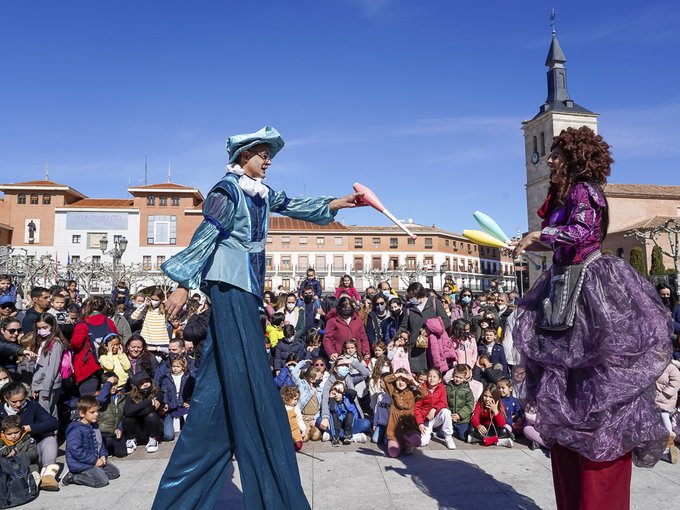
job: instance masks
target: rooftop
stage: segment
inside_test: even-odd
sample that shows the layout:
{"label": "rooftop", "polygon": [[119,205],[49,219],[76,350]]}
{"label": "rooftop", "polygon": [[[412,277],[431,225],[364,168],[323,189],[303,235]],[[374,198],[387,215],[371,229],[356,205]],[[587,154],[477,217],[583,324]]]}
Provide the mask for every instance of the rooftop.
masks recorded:
{"label": "rooftop", "polygon": [[680,217],[666,216],[650,216],[634,223],[621,228],[616,231],[611,233],[622,232],[626,232],[634,230],[652,229],[660,226],[670,220],[675,220],[678,225],[680,225]]}
{"label": "rooftop", "polygon": [[69,208],[126,208],[133,207],[134,203],[134,199],[118,199],[96,198],[86,198],[65,206]]}
{"label": "rooftop", "polygon": [[27,181],[14,183],[0,184],[0,191],[11,190],[24,190],[53,189],[62,190],[75,196],[83,198],[86,198],[86,196],[68,185],[56,183],[48,180],[38,180],[34,181]]}
{"label": "rooftop", "polygon": [[664,185],[632,184],[618,184],[609,183],[603,188],[608,197],[626,197],[663,199],[666,198],[680,198],[680,186]]}
{"label": "rooftop", "polygon": [[346,231],[350,230],[346,226],[339,222],[335,221],[325,225],[319,225],[305,221],[281,216],[271,216],[269,231],[297,231],[301,230],[316,231]]}

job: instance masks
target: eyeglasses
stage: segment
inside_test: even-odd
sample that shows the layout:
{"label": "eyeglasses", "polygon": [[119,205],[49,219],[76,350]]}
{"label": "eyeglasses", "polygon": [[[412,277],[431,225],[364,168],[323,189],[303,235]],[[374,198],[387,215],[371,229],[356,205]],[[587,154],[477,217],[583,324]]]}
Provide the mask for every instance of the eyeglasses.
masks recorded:
{"label": "eyeglasses", "polygon": [[9,328],[5,330],[11,334],[18,334],[23,332],[23,329],[21,328]]}
{"label": "eyeglasses", "polygon": [[376,302],[376,305],[385,305],[385,304],[384,300],[383,302]]}
{"label": "eyeglasses", "polygon": [[313,366],[318,367],[325,367],[325,364],[323,363],[314,363]]}
{"label": "eyeglasses", "polygon": [[268,162],[266,161],[271,161],[271,155],[265,151],[263,151],[259,153],[255,153],[255,155],[259,156],[263,161]]}

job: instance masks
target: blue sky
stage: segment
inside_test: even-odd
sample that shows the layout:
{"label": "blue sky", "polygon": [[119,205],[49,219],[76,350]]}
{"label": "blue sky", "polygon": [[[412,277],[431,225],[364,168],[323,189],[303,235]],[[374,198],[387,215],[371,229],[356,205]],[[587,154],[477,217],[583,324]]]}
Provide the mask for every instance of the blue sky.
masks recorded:
{"label": "blue sky", "polygon": [[[288,142],[269,171],[267,183],[292,195],[346,194],[356,180],[371,186],[396,216],[457,231],[474,226],[471,213],[478,208],[497,218],[507,232],[526,228],[524,185],[525,174],[521,120],[533,118],[546,96],[545,58],[550,42],[549,9],[558,10],[557,34],[567,59],[569,93],[576,102],[600,114],[600,132],[612,145],[616,162],[611,181],[621,183],[679,184],[680,128],[680,75],[676,62],[680,39],[680,3],[672,1],[555,1],[371,0],[217,1],[46,1],[0,2],[0,43],[2,78],[0,85],[0,181],[12,182],[42,178],[48,158],[51,180],[70,184],[91,197],[125,197],[128,183],[139,185],[148,153],[149,182],[165,182],[170,161],[173,182],[197,186],[205,193],[222,176],[226,162],[224,139],[231,134],[254,131],[266,124],[275,126]],[[367,210],[341,212],[339,218],[350,224],[388,224],[376,211]]]}

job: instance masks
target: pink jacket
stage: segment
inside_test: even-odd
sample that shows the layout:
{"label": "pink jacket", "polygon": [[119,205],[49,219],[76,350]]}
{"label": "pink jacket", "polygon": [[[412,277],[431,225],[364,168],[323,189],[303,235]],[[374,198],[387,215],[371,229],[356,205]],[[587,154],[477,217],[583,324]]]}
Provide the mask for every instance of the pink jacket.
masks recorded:
{"label": "pink jacket", "polygon": [[336,288],[335,297],[337,300],[342,293],[346,293],[358,303],[361,303],[361,298],[358,292],[355,287],[348,287],[341,286]]}
{"label": "pink jacket", "polygon": [[424,326],[429,333],[427,354],[429,366],[439,369],[443,374],[455,365],[456,358],[456,352],[452,342],[446,331],[442,318],[439,316],[425,320]]}
{"label": "pink jacket", "polygon": [[467,365],[471,368],[474,368],[478,357],[477,343],[473,337],[469,336],[468,338],[463,340],[456,338],[453,339],[455,349],[458,363]]}
{"label": "pink jacket", "polygon": [[670,363],[656,382],[656,402],[661,410],[672,414],[676,408],[675,406],[680,388],[680,371],[674,364]]}

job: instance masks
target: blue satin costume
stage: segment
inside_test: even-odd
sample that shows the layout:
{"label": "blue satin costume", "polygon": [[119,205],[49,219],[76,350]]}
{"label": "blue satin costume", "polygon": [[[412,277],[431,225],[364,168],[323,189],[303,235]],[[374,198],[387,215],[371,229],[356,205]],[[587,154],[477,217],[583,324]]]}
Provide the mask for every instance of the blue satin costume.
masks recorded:
{"label": "blue satin costume", "polygon": [[336,215],[328,209],[332,197],[304,198],[288,198],[284,193],[270,190],[266,197],[246,195],[241,188],[238,175],[229,172],[209,193],[203,207],[204,220],[194,234],[190,246],[166,262],[161,268],[167,275],[188,288],[202,287],[213,301],[208,337],[189,414],[162,479],[153,506],[154,510],[212,509],[220,497],[232,456],[237,455],[246,509],[310,509],[302,489],[287,415],[270,371],[258,309],[261,303],[265,270],[265,247],[271,211],[320,224],[328,224]]}

